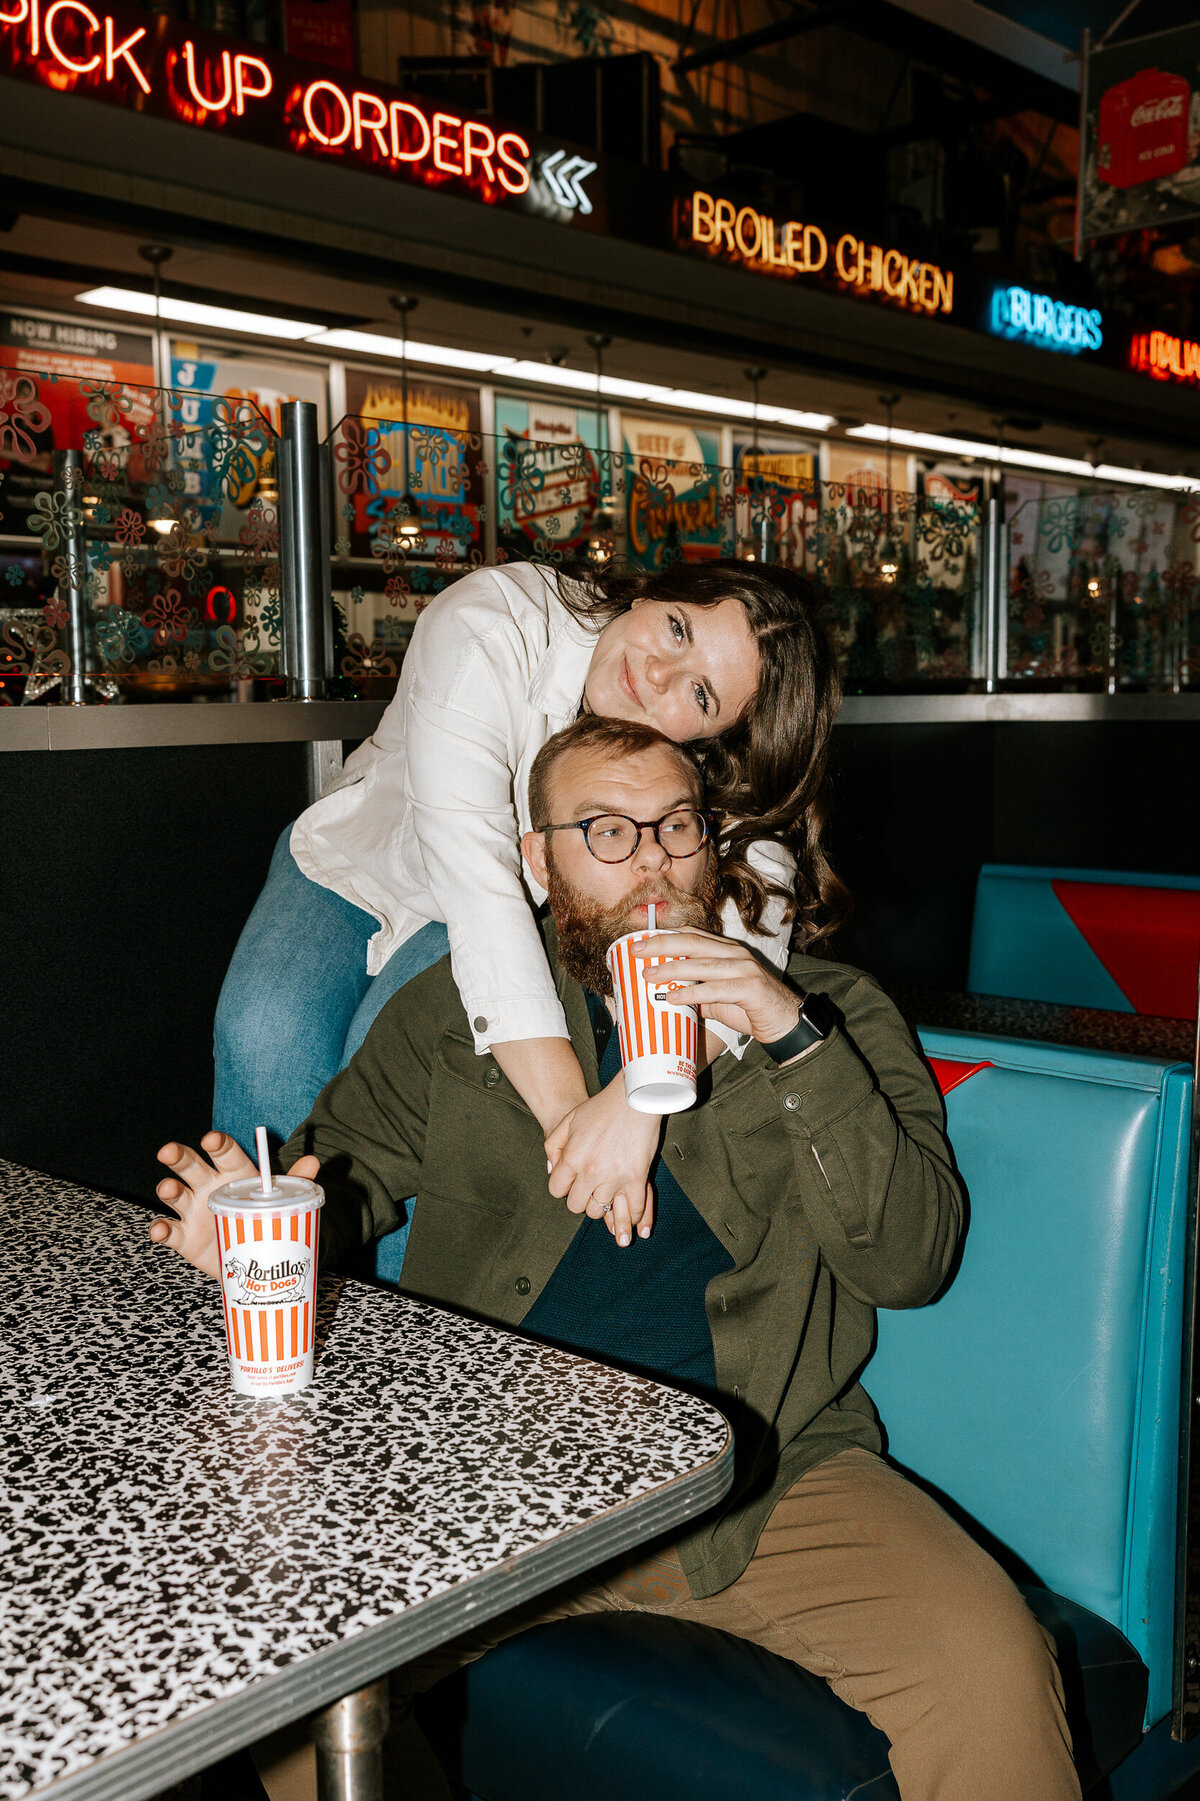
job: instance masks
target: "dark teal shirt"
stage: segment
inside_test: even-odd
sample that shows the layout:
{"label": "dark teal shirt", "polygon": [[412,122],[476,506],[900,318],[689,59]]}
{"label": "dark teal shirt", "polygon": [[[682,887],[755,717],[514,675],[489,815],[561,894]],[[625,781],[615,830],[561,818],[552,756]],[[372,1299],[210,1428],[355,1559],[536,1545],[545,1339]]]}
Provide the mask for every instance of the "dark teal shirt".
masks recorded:
{"label": "dark teal shirt", "polygon": [[[650,1173],[657,1200],[652,1235],[621,1249],[603,1221],[586,1219],[521,1325],[523,1330],[601,1361],[628,1367],[652,1377],[708,1389],[715,1387],[714,1347],[705,1308],[705,1287],[714,1276],[732,1267],[732,1258],[697,1212],[663,1160],[657,1160]],[[620,1069],[619,1044],[603,1003],[588,996],[601,1057],[600,1078],[607,1083]]]}

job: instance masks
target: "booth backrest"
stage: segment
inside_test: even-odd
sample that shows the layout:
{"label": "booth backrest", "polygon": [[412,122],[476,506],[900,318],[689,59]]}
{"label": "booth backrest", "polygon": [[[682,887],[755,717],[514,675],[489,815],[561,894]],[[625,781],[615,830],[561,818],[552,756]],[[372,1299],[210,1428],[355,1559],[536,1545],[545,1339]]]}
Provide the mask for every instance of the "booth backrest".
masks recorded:
{"label": "booth backrest", "polygon": [[967,987],[972,992],[1092,1008],[1184,1018],[1195,1018],[1200,947],[1200,877],[998,865],[984,865],[977,885]]}
{"label": "booth backrest", "polygon": [[969,1222],[960,1269],[941,1299],[920,1310],[879,1314],[878,1347],[863,1379],[883,1418],[891,1455],[958,1505],[1048,1587],[1101,1615],[1125,1632],[1150,1669],[1149,1725],[1170,1710],[1176,1493],[1191,1072],[1183,1065],[956,1032],[924,1031],[920,1037],[945,1092],[950,1139],[969,1195]]}

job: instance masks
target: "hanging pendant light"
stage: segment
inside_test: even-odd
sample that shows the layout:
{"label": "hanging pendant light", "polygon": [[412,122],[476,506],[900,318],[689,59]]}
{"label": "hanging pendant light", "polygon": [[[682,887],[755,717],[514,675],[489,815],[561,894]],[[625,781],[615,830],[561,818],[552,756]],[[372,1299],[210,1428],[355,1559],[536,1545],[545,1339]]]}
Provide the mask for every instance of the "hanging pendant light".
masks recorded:
{"label": "hanging pendant light", "polygon": [[417,297],[409,295],[391,295],[390,304],[400,314],[401,328],[402,470],[402,494],[392,516],[396,535],[409,547],[423,535],[424,526],[419,504],[410,487],[409,453],[408,334],[408,316],[418,303]]}
{"label": "hanging pendant light", "polygon": [[[600,497],[592,514],[586,553],[591,562],[600,563],[606,561],[612,552],[615,523],[615,509],[610,486],[608,492]],[[603,375],[603,352],[613,342],[610,334],[590,333],[585,340],[594,353],[596,369],[596,467],[598,476],[604,452],[602,422],[604,417],[602,393]]]}

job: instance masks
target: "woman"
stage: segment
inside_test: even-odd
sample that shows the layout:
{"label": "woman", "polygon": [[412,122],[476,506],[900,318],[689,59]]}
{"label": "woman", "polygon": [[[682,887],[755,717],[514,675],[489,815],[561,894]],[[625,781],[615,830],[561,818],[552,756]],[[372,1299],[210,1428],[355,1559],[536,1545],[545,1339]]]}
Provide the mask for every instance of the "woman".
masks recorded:
{"label": "woman", "polygon": [[[552,1189],[574,1210],[604,1215],[622,1243],[649,1217],[646,1180],[661,1123],[627,1109],[620,1078],[589,1101],[530,904],[545,899],[522,868],[518,838],[528,827],[528,771],[543,742],[584,710],[644,722],[702,752],[712,808],[723,816],[723,925],[783,966],[794,924],[812,949],[833,929],[843,894],[821,844],[826,746],[839,698],[836,670],[811,585],[794,571],[739,562],[674,565],[659,573],[584,572],[567,578],[525,563],[481,570],[453,584],[427,608],[415,628],[398,689],[374,736],[348,759],[343,777],[278,842],[267,882],[235,952],[217,1013],[214,1124],[247,1145],[258,1123],[285,1139],[323,1086],[348,1061],[389,995],[448,951],[479,1055],[488,1051],[544,1127]],[[712,1026],[736,1052],[736,1036]]]}

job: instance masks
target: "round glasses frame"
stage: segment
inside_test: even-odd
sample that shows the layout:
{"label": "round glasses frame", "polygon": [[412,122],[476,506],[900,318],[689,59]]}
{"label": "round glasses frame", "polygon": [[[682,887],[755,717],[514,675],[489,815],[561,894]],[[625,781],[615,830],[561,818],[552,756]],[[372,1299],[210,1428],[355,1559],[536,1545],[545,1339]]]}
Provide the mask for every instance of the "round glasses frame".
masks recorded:
{"label": "round glasses frame", "polygon": [[[629,816],[612,813],[598,814],[583,820],[546,825],[541,829],[543,833],[566,830],[579,830],[583,832],[585,844],[594,858],[604,864],[615,865],[631,859],[639,848],[643,832],[652,831],[656,842],[672,860],[684,860],[697,854],[714,837],[715,815],[698,809],[676,808],[654,821],[640,821]],[[635,834],[633,844],[624,855],[617,857],[604,857],[596,850],[590,839],[590,829],[603,820],[618,820],[633,826]],[[700,821],[702,838],[692,851],[676,852],[663,843],[660,833],[664,824],[679,817],[683,813]]]}

